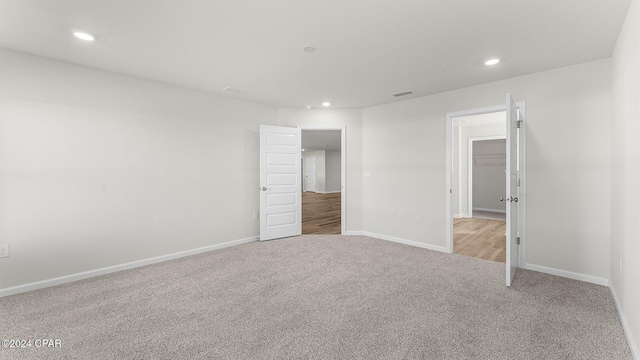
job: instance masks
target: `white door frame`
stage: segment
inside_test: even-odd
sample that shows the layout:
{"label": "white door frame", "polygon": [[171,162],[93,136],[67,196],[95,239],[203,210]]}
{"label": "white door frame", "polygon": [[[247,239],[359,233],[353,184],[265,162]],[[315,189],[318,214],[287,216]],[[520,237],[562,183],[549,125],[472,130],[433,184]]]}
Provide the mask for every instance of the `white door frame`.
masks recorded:
{"label": "white door frame", "polygon": [[473,209],[473,163],[472,159],[473,155],[473,142],[478,141],[495,140],[499,140],[506,139],[506,136],[500,135],[495,136],[475,137],[468,139],[467,172],[467,193],[468,207],[469,217],[472,217]]}
{"label": "white door frame", "polygon": [[347,192],[346,181],[346,126],[336,125],[298,125],[297,127],[301,129],[301,131],[310,130],[334,130],[341,131],[341,234],[345,235],[346,231],[347,218],[346,207]]}
{"label": "white door frame", "polygon": [[[453,130],[453,118],[457,117],[477,115],[506,111],[506,104],[496,106],[446,113],[446,178],[445,182],[446,188],[446,219],[445,224],[446,248],[449,253],[453,253],[453,224],[452,201],[452,178]],[[520,127],[519,146],[519,159],[520,172],[519,176],[520,182],[519,191],[518,214],[518,231],[520,239],[519,257],[518,261],[519,267],[523,267],[525,263],[526,239],[526,195],[526,164],[525,166],[526,158],[525,154],[526,144],[526,124]],[[525,102],[518,102],[517,105],[521,112],[526,116]],[[524,122],[528,118],[524,115]]]}

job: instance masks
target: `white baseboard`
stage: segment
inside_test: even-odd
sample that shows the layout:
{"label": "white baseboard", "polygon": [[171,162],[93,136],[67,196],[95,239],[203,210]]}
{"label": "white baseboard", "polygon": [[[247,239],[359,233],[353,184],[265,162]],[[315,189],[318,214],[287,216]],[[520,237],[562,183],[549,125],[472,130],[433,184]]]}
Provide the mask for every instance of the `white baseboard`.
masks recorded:
{"label": "white baseboard", "polygon": [[374,238],[403,244],[422,248],[426,249],[445,253],[449,253],[446,247],[437,246],[429,244],[422,243],[411,240],[403,239],[390,236],[384,235],[363,231],[362,235]]}
{"label": "white baseboard", "polygon": [[453,217],[456,218],[471,218],[472,216],[468,214],[453,214]]}
{"label": "white baseboard", "polygon": [[609,286],[609,279],[584,274],[567,271],[538,265],[526,263],[525,265],[521,267],[525,269],[558,276],[572,279],[591,283],[604,286]]}
{"label": "white baseboard", "polygon": [[363,231],[346,231],[341,235],[350,236],[363,236]]}
{"label": "white baseboard", "polygon": [[620,305],[619,299],[615,290],[615,289],[611,283],[609,289],[612,295],[614,302],[617,311],[623,327],[623,329],[633,357],[636,360],[640,360],[640,352],[628,325],[628,322],[624,313]]}
{"label": "white baseboard", "polygon": [[155,257],[97,269],[69,275],[44,280],[2,289],[0,289],[0,297],[21,293],[54,286],[98,276],[120,271],[157,263],[165,261],[229,247],[246,243],[253,242],[258,240],[258,236],[254,236],[248,238],[237,240],[227,242],[179,252]]}
{"label": "white baseboard", "polygon": [[341,193],[341,191],[327,191],[323,192],[315,192],[317,193],[326,194]]}
{"label": "white baseboard", "polygon": [[491,209],[485,208],[473,208],[473,211],[484,211],[489,212],[502,213],[506,214],[506,210]]}

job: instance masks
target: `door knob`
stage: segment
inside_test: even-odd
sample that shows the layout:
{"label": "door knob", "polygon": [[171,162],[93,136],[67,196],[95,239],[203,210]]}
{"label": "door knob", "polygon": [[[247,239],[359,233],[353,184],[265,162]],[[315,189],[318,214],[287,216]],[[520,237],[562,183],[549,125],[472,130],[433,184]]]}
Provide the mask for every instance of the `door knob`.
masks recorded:
{"label": "door knob", "polygon": [[262,187],[261,189],[262,191],[266,191],[268,189],[266,187]]}
{"label": "door knob", "polygon": [[502,202],[505,200],[504,197],[501,197],[500,200]]}

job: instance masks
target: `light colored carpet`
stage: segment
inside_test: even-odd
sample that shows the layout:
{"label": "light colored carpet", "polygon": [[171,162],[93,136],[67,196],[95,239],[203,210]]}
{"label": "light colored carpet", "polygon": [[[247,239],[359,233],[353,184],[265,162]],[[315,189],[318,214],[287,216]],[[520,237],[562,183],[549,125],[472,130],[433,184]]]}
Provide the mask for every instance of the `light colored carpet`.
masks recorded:
{"label": "light colored carpet", "polygon": [[251,243],[41,290],[0,298],[0,339],[62,339],[62,349],[0,349],[0,358],[140,359],[393,359],[632,359],[609,290],[604,287],[529,271],[518,271],[513,288],[504,287],[504,265],[490,261],[440,253],[369,238],[325,235],[296,237],[261,243]]}

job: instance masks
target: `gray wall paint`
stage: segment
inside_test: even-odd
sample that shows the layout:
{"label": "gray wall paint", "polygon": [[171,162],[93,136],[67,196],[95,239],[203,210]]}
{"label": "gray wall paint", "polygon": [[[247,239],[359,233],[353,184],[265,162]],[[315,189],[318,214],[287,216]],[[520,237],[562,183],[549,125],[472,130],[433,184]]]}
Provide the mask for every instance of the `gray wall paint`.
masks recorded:
{"label": "gray wall paint", "polygon": [[473,173],[472,177],[473,183],[473,209],[492,210],[503,212],[506,210],[506,203],[499,201],[500,197],[504,197],[506,193],[506,151],[505,153],[506,140],[484,140],[484,141],[473,141],[473,163],[472,161]]}

